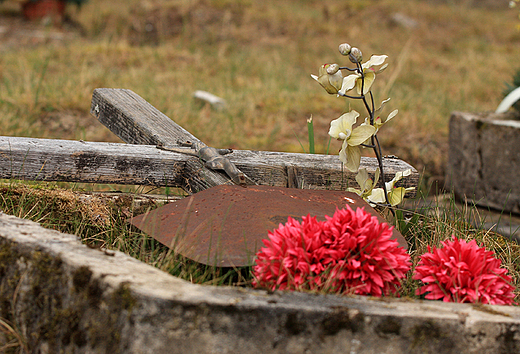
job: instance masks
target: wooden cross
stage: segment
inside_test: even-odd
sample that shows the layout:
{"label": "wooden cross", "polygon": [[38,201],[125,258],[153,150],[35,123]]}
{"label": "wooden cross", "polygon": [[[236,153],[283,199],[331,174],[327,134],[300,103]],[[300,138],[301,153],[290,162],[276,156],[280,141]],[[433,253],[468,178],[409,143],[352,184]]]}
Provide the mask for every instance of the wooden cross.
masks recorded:
{"label": "wooden cross", "polygon": [[[10,137],[0,137],[0,178],[28,180],[141,185],[180,187],[190,193],[194,193],[218,185],[235,183],[226,172],[212,169],[196,155],[164,150],[185,142],[200,147],[206,145],[131,90],[102,88],[94,90],[90,113],[127,144]],[[354,174],[344,169],[337,155],[327,155],[241,150],[235,150],[225,156],[246,177],[245,184],[253,184],[312,189],[345,190],[349,185],[357,187]],[[405,187],[417,187],[419,175],[411,165],[394,157],[383,160],[386,181],[392,179],[396,172],[412,168],[412,174],[400,182]],[[361,168],[365,167],[372,175],[377,167],[377,159],[362,157]]]}

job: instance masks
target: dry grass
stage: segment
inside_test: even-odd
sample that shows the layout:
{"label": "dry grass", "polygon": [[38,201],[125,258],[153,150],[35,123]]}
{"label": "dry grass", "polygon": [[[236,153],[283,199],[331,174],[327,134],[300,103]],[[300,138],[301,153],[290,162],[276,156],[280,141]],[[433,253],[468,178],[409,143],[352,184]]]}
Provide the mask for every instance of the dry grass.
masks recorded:
{"label": "dry grass", "polygon": [[[401,295],[414,298],[418,283],[412,279],[413,272],[419,260],[420,256],[428,252],[428,247],[440,247],[442,241],[451,240],[453,236],[466,241],[476,240],[478,245],[494,252],[494,256],[501,260],[503,267],[508,268],[508,273],[512,278],[512,283],[516,288],[515,303],[520,302],[520,244],[485,228],[481,225],[476,226],[467,221],[471,218],[484,221],[485,217],[480,218],[479,209],[471,205],[461,205],[455,202],[452,197],[441,196],[422,206],[420,214],[413,213],[408,210],[403,210],[407,220],[413,220],[400,229],[407,240],[412,263],[412,269],[403,285]],[[412,219],[414,215],[418,215],[416,219]]]}
{"label": "dry grass", "polygon": [[[337,50],[338,44],[345,41],[361,48],[366,58],[373,54],[388,54],[390,66],[376,81],[373,91],[378,101],[391,96],[390,109],[399,108],[399,115],[381,130],[380,136],[385,154],[396,154],[423,172],[426,183],[443,179],[447,156],[448,119],[452,111],[493,111],[502,99],[502,90],[518,68],[520,33],[516,31],[517,13],[504,7],[475,7],[468,1],[370,0],[289,1],[215,0],[116,0],[112,1],[90,0],[79,12],[69,7],[72,22],[60,28],[22,23],[8,2],[0,4],[0,16],[15,29],[0,35],[0,135],[102,141],[119,141],[89,114],[92,91],[100,87],[119,87],[133,90],[206,143],[219,147],[302,152],[299,141],[306,141],[306,118],[313,116],[317,153],[326,151],[328,124],[349,108],[346,101],[326,94],[310,77],[325,62],[345,63]],[[120,208],[107,208],[109,224],[97,225],[71,203],[65,212],[54,199],[46,199],[29,190],[21,193],[26,199],[16,199],[14,193],[3,190],[3,203],[11,206],[15,214],[33,219],[108,247],[122,250],[149,263],[189,279],[196,273],[186,265],[188,261],[173,257],[164,247],[125,226]],[[499,253],[518,283],[518,248],[495,234],[468,227],[454,210],[433,217],[422,218],[407,236],[417,255],[424,251],[426,244],[436,244],[454,234],[477,240]],[[193,100],[194,90],[206,90],[228,101],[227,110],[217,111]],[[396,12],[414,20],[418,27],[408,28],[393,20]],[[225,284],[228,280],[214,269],[201,269],[203,273]],[[244,282],[240,274],[232,281]],[[406,290],[412,295],[414,284]],[[340,147],[333,143],[332,152]]]}
{"label": "dry grass", "polygon": [[[118,250],[176,276],[195,283],[202,283],[208,285],[219,285],[226,284],[241,285],[248,284],[250,280],[249,269],[239,270],[232,270],[202,265],[190,260],[162,245],[152,238],[147,236],[127,222],[132,216],[136,216],[163,204],[152,198],[146,198],[146,194],[135,193],[113,194],[86,193],[73,188],[64,188],[55,184],[41,183],[8,183],[0,184],[0,210],[5,213],[40,223],[44,227],[76,235],[90,247],[103,250]],[[3,325],[0,318],[0,344]]]}
{"label": "dry grass", "polygon": [[21,331],[8,321],[0,319],[0,353],[8,353],[19,354],[30,353],[25,343],[25,339],[21,333]]}

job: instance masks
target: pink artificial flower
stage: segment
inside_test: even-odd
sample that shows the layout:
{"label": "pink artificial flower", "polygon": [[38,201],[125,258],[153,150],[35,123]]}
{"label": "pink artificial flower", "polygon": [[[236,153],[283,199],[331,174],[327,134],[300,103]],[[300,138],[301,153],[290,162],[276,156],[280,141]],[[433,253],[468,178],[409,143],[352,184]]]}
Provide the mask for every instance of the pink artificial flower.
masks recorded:
{"label": "pink artificial flower", "polygon": [[403,248],[399,247],[396,240],[391,239],[393,228],[385,223],[379,223],[376,217],[360,208],[354,211],[347,205],[347,209],[337,210],[334,215],[321,222],[310,216],[303,217],[301,224],[290,217],[285,225],[280,224],[279,228],[268,233],[268,239],[263,240],[264,245],[256,255],[256,263],[253,269],[254,276],[253,285],[274,290],[317,290],[348,294],[349,293],[380,296],[384,294],[395,293],[410,266],[410,257]]}
{"label": "pink artificial flower", "polygon": [[511,283],[512,278],[507,274],[507,269],[500,268],[501,261],[493,256],[493,252],[478,246],[475,240],[468,242],[460,240],[453,236],[453,241],[447,240],[441,243],[444,247],[431,249],[428,245],[428,253],[423,254],[415,271],[414,279],[422,281],[423,285],[417,291],[417,295],[426,294],[425,299],[436,300],[441,299],[445,302],[463,302],[507,305],[512,304],[514,296],[514,287]]}

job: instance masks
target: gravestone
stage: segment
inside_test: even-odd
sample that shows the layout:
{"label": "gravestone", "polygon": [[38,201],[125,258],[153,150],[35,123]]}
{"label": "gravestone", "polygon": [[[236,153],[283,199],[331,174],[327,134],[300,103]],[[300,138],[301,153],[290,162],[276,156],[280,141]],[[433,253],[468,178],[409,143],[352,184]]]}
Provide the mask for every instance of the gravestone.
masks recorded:
{"label": "gravestone", "polygon": [[497,114],[493,113],[484,113],[480,114],[460,112],[455,112],[451,115],[449,130],[449,156],[447,172],[447,186],[453,188],[455,194],[458,198],[470,200],[479,205],[509,212],[520,213],[520,121],[514,113]]}

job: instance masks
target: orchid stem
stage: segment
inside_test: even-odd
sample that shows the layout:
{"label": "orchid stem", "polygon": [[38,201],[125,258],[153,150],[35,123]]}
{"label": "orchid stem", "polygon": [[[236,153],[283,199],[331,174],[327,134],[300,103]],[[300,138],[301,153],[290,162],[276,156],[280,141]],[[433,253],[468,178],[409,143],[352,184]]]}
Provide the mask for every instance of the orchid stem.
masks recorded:
{"label": "orchid stem", "polygon": [[361,99],[364,97],[362,96],[352,96],[344,94],[345,93],[338,92],[338,96],[339,94],[340,96],[352,99]]}
{"label": "orchid stem", "polygon": [[[374,147],[374,152],[375,152],[379,167],[381,172],[380,177],[380,183],[383,189],[384,194],[386,203],[391,206],[391,204],[388,197],[388,193],[384,179],[384,169],[383,164],[381,147],[378,139],[377,134],[374,134],[372,138],[373,142],[375,142],[377,146],[378,147]],[[391,213],[395,218],[395,211],[391,208],[390,209]]]}
{"label": "orchid stem", "polygon": [[372,149],[376,147],[375,145],[360,144],[360,146],[362,146],[368,148],[372,148]]}
{"label": "orchid stem", "polygon": [[[365,77],[361,62],[356,62],[356,68],[340,67],[341,70],[355,71],[360,74],[361,86],[361,93],[359,97],[353,96],[338,92],[338,95],[352,99],[361,99],[369,115],[370,125],[374,126],[375,118],[375,107],[374,98],[370,89],[368,93],[371,101],[369,103],[367,99],[366,94],[364,94]],[[365,144],[359,144],[362,146],[368,148],[372,148],[376,156],[376,157],[380,171],[379,183],[383,189],[386,203],[387,206],[391,206],[389,199],[385,181],[384,178],[385,174],[384,170],[382,152],[380,144],[376,132],[371,138],[371,145]],[[395,212],[391,207],[390,209],[395,218]]]}

